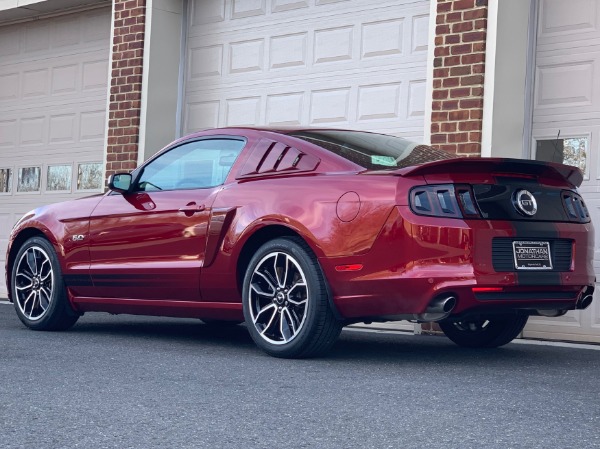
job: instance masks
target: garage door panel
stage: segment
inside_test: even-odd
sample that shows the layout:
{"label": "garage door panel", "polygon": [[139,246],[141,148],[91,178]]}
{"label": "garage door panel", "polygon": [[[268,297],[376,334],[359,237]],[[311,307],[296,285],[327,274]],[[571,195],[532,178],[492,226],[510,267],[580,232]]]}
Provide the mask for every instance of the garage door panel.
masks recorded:
{"label": "garage door panel", "polygon": [[[420,66],[424,67],[427,47],[427,16],[419,15],[416,21],[409,18],[363,22],[357,21],[355,17],[341,18],[337,17],[318,26],[320,22],[309,24],[274,25],[265,30],[256,30],[251,33],[233,30],[229,33],[210,36],[189,37],[187,85],[190,90],[214,84],[271,80],[293,76],[317,76],[337,70],[344,71],[390,68]],[[379,17],[371,12],[371,19]]]}
{"label": "garage door panel", "polygon": [[96,50],[76,55],[61,56],[47,61],[36,61],[37,67],[33,68],[31,62],[26,63],[6,65],[0,69],[0,80],[2,84],[0,91],[0,99],[7,107],[18,106],[28,101],[33,104],[46,101],[55,101],[57,96],[67,101],[74,101],[81,100],[81,94],[91,95],[106,96],[108,65],[105,52]]}
{"label": "garage door panel", "polygon": [[42,146],[48,149],[52,149],[54,144],[60,146],[66,143],[75,144],[96,142],[96,148],[103,143],[106,113],[104,109],[98,109],[99,103],[89,103],[87,109],[84,104],[79,107],[75,104],[63,106],[59,109],[53,108],[33,108],[24,110],[18,119],[11,119],[17,115],[18,110],[10,114],[0,114],[0,147],[7,147],[3,151],[3,155],[16,154],[22,154],[31,146]]}
{"label": "garage door panel", "polygon": [[600,91],[597,87],[597,75],[600,69],[600,51],[592,54],[560,55],[554,55],[539,58],[537,62],[534,104],[536,111],[536,118],[559,113],[576,111],[565,111],[565,108],[577,108],[578,113],[588,113],[598,111],[600,102]]}
{"label": "garage door panel", "polygon": [[[243,30],[246,28],[269,27],[286,22],[309,22],[314,21],[315,15],[326,21],[336,17],[352,15],[363,15],[372,14],[374,9],[381,11],[381,17],[393,17],[398,16],[398,7],[402,8],[402,16],[418,11],[422,14],[428,14],[428,9],[422,7],[423,2],[412,0],[388,0],[378,1],[376,5],[370,0],[264,0],[206,0],[198,1],[194,0],[190,6],[189,13],[188,32],[190,36],[202,35],[213,35],[217,33],[226,33],[233,29]],[[294,5],[298,7],[289,7]]]}
{"label": "garage door panel", "polygon": [[[96,163],[91,169],[94,179],[104,157],[104,134],[105,130],[111,9],[106,8],[38,20],[22,24],[0,27],[0,55],[2,63],[0,70],[0,170],[11,169],[10,193],[0,193],[0,266],[4,266],[6,239],[14,223],[27,211],[42,205],[74,198],[98,191],[101,186],[94,190],[78,190],[78,181],[84,181],[84,172],[79,176],[80,164]],[[0,279],[0,298],[7,294],[3,275]]]}
{"label": "garage door panel", "polygon": [[584,38],[588,42],[596,39],[600,40],[600,5],[597,0],[573,0],[569,1],[559,0],[545,0],[540,3],[540,10],[538,32],[538,48],[542,51],[550,49],[564,48],[573,42]]}
{"label": "garage door panel", "polygon": [[[421,129],[417,136],[422,135],[425,100],[425,82],[420,71],[408,71],[373,71],[367,78],[361,71],[345,78],[343,83],[335,76],[294,81],[274,81],[267,87],[259,83],[238,86],[232,85],[188,95],[185,113],[185,133],[206,127],[255,125],[331,125],[375,129],[388,125],[387,129],[412,128]],[[308,89],[298,90],[300,86]]]}
{"label": "garage door panel", "polygon": [[62,18],[46,19],[25,24],[10,25],[0,28],[0,55],[4,64],[25,63],[33,61],[41,61],[45,60],[52,61],[57,54],[64,56],[77,55],[95,50],[106,51],[107,42],[110,38],[110,17],[105,8],[91,13],[73,15],[78,22],[81,30],[67,36],[61,25]]}
{"label": "garage door panel", "polygon": [[[595,0],[579,0],[572,2],[556,0],[541,0],[538,24],[538,39],[536,51],[536,69],[532,134],[534,150],[537,140],[580,138],[588,139],[585,148],[585,178],[579,190],[587,205],[596,229],[596,244],[593,263],[596,274],[600,280],[600,179],[600,90],[598,86],[598,75],[600,68],[600,4]],[[600,291],[597,283],[593,303],[587,310],[569,312],[564,317],[552,319],[532,316],[523,333],[527,337],[600,342]]]}
{"label": "garage door panel", "polygon": [[[317,83],[329,79],[339,80],[356,79],[366,79],[386,77],[393,80],[420,81],[425,80],[425,63],[420,61],[402,63],[396,66],[380,66],[374,65],[367,67],[346,69],[336,65],[329,66],[329,70],[304,72],[301,68],[284,73],[280,70],[271,70],[272,77],[262,74],[255,76],[250,75],[237,77],[228,77],[205,79],[198,77],[190,79],[186,82],[186,95],[193,95],[197,92],[223,89],[224,86],[241,87],[249,89],[260,88],[270,88],[293,83],[300,87],[309,84]],[[204,64],[205,68],[210,67]]]}

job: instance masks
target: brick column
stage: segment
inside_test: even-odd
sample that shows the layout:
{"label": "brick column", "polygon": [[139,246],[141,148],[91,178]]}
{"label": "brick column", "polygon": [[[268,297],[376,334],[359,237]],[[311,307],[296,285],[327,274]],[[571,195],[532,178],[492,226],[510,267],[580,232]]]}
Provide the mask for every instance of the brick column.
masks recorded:
{"label": "brick column", "polygon": [[466,156],[481,154],[481,138],[483,107],[483,92],[487,22],[487,0],[437,0],[436,30],[434,60],[431,141],[432,145],[444,150]]}
{"label": "brick column", "polygon": [[116,172],[133,170],[137,165],[141,101],[143,58],[146,0],[114,0],[114,33],[112,45],[112,56],[107,146],[106,177]]}

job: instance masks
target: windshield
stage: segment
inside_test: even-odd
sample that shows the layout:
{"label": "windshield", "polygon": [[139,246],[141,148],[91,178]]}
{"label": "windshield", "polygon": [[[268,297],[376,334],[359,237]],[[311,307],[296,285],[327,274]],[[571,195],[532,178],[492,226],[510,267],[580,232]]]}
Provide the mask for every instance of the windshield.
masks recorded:
{"label": "windshield", "polygon": [[290,135],[317,145],[342,157],[366,169],[375,170],[389,170],[407,167],[440,160],[456,158],[453,154],[440,150],[399,137],[357,131],[323,130],[297,132]]}

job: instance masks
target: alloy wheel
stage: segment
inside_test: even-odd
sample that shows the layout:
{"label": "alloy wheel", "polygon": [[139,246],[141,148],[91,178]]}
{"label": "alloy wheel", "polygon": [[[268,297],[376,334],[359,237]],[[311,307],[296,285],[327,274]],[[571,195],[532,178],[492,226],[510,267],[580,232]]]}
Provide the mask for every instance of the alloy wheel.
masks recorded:
{"label": "alloy wheel", "polygon": [[54,286],[54,274],[49,256],[40,246],[32,246],[25,251],[17,263],[15,281],[15,300],[18,307],[24,317],[32,321],[37,321],[44,317],[50,305],[52,299]]}
{"label": "alloy wheel", "polygon": [[283,252],[274,252],[268,254],[260,260],[252,274],[249,289],[249,309],[253,325],[263,339],[272,344],[280,345],[288,343],[296,337],[302,328],[306,320],[308,308],[309,291],[305,275],[298,262],[291,256]]}

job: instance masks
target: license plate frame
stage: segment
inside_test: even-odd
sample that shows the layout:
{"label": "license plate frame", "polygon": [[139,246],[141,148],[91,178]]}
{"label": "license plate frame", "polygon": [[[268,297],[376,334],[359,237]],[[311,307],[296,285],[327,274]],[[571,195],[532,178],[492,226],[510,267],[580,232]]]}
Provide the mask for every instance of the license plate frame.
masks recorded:
{"label": "license plate frame", "polygon": [[512,241],[513,250],[513,254],[515,269],[519,271],[524,270],[544,270],[548,271],[553,269],[550,242],[548,241]]}

